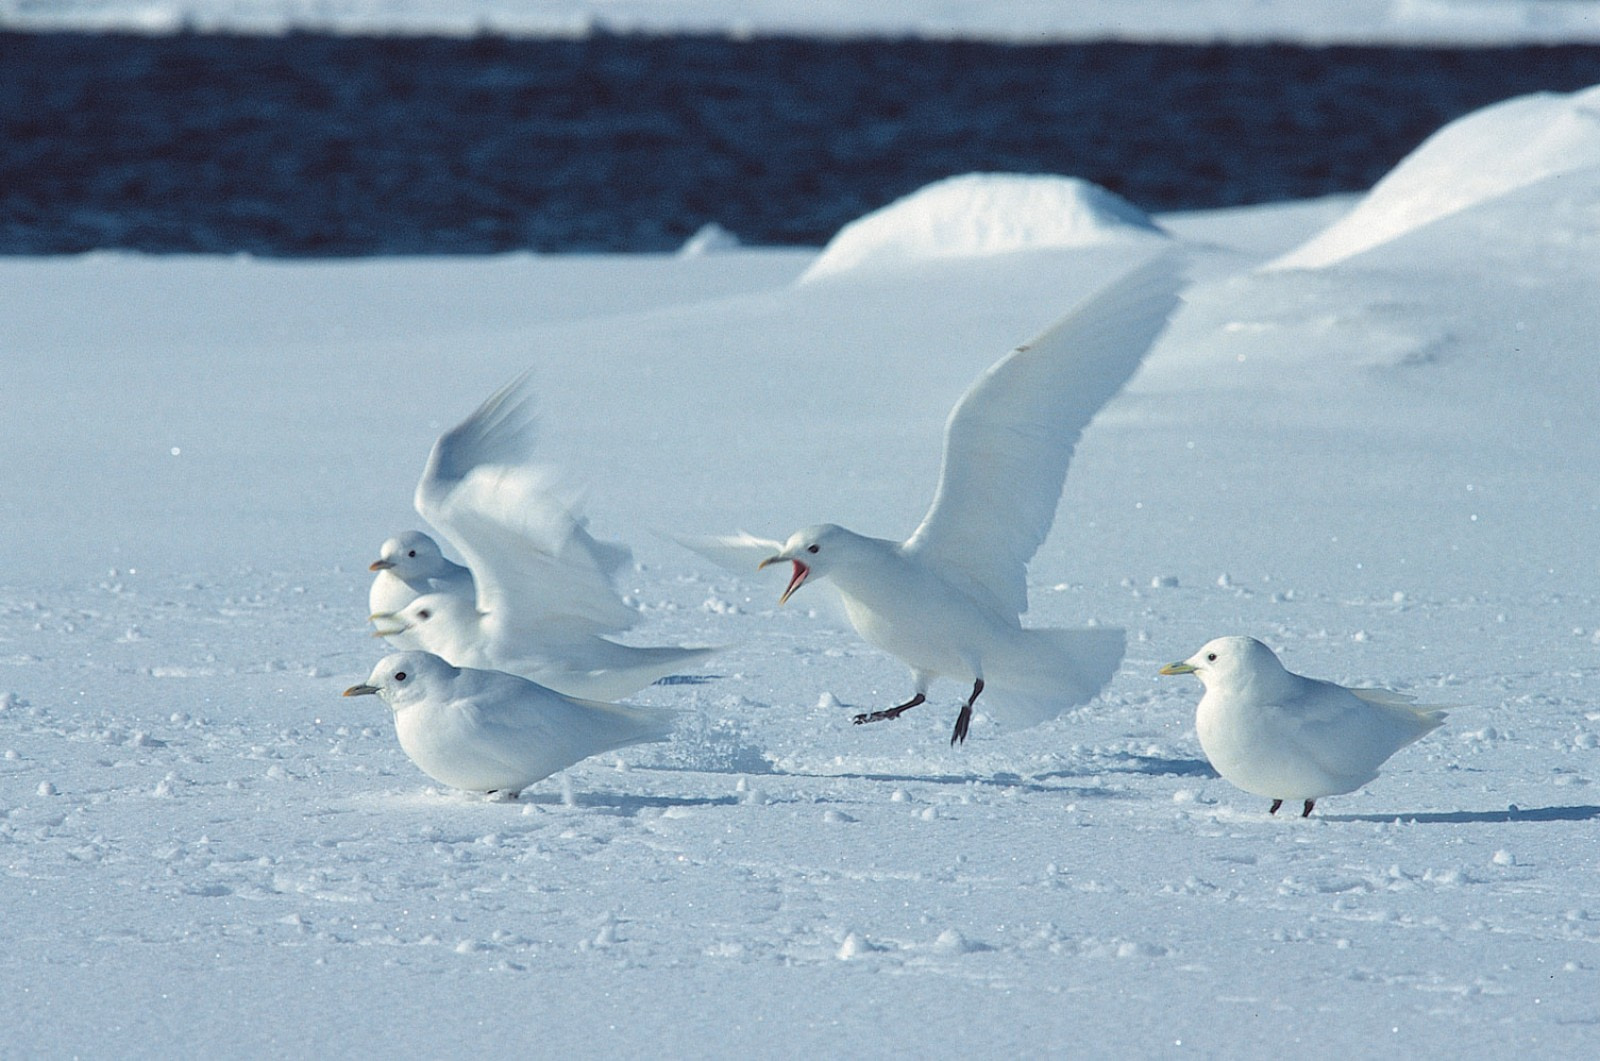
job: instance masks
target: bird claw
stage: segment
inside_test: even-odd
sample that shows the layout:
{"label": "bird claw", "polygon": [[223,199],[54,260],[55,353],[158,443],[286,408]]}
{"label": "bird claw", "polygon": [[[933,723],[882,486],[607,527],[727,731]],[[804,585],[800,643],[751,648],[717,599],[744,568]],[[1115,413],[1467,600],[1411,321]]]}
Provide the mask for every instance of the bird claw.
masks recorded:
{"label": "bird claw", "polygon": [[954,746],[959,743],[964,743],[968,734],[972,713],[970,704],[963,707],[954,726],[950,740],[950,744]]}
{"label": "bird claw", "polygon": [[925,695],[919,692],[910,700],[895,707],[857,715],[852,718],[853,724],[859,725],[872,722],[898,718],[901,714],[913,707],[925,702]]}

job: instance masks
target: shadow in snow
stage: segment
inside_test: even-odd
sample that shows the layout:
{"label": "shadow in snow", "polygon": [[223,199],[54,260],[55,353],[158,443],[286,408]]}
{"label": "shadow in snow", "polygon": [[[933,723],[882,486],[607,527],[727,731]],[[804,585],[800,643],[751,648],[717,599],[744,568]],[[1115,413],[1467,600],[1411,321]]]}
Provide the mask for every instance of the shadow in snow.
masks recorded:
{"label": "shadow in snow", "polygon": [[669,675],[657,680],[652,684],[665,686],[682,685],[696,685],[707,684],[722,679],[722,675]]}
{"label": "shadow in snow", "polygon": [[[735,805],[740,801],[737,795],[693,797],[649,796],[624,793],[598,792],[574,792],[571,805],[577,807],[612,811],[623,814],[635,814],[645,808],[699,807]],[[525,793],[515,802],[545,806],[567,806],[563,794],[540,792],[532,795]]]}
{"label": "shadow in snow", "polygon": [[1397,822],[1422,824],[1468,824],[1534,822],[1574,822],[1600,820],[1600,806],[1580,805],[1536,808],[1509,807],[1505,810],[1382,814],[1317,815],[1327,821],[1386,823]]}
{"label": "shadow in snow", "polygon": [[1037,780],[1082,777],[1087,775],[1128,773],[1152,776],[1183,776],[1215,779],[1220,777],[1207,760],[1201,759],[1172,759],[1150,756],[1122,755],[1089,762],[1084,769],[1072,771],[1059,771],[1035,776]]}
{"label": "shadow in snow", "polygon": [[1081,777],[1085,775],[1062,773],[1036,776],[1030,780],[1013,773],[1003,772],[988,775],[978,774],[927,774],[841,771],[837,772],[796,771],[774,769],[771,775],[780,777],[855,780],[879,782],[945,785],[979,785],[1000,788],[1010,788],[1033,793],[1111,798],[1125,798],[1124,794],[1091,785],[1055,785],[1039,783],[1054,778]]}

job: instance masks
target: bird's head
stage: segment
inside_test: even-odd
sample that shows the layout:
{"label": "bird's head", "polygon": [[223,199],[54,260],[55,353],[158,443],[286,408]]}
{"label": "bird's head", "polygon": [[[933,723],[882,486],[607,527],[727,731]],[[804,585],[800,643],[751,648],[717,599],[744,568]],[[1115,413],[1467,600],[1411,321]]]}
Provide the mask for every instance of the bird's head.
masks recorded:
{"label": "bird's head", "polygon": [[409,531],[387,539],[381,546],[379,559],[368,566],[372,572],[391,571],[399,578],[409,581],[421,578],[435,577],[443,570],[445,562],[442,552],[436,542],[425,533]]}
{"label": "bird's head", "polygon": [[843,563],[847,563],[861,540],[859,536],[836,525],[822,524],[803,529],[790,536],[778,553],[761,561],[759,568],[786,561],[793,564],[791,579],[779,600],[781,605],[810,578],[824,578]]}
{"label": "bird's head", "polygon": [[406,633],[426,636],[427,631],[434,627],[447,627],[452,623],[461,623],[473,609],[473,605],[445,593],[432,593],[419,596],[398,611],[375,613],[369,617],[375,627],[375,636],[391,637]]}
{"label": "bird's head", "polygon": [[396,711],[410,703],[425,699],[443,682],[458,672],[441,658],[430,653],[418,651],[407,651],[388,655],[378,663],[365,683],[352,686],[343,692],[343,696],[377,695]]}
{"label": "bird's head", "polygon": [[1193,674],[1208,688],[1243,688],[1284,673],[1283,667],[1270,648],[1258,640],[1245,636],[1227,636],[1211,640],[1188,659],[1163,666],[1158,673],[1165,675]]}

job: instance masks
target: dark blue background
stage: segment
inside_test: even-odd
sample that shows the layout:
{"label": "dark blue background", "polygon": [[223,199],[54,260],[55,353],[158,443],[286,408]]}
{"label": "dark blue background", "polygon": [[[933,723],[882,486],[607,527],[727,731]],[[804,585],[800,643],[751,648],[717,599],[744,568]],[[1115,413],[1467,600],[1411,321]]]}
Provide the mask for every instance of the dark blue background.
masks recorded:
{"label": "dark blue background", "polygon": [[1600,82],[1600,48],[1580,47],[1477,50],[1084,44],[1024,46],[949,41],[761,39],[597,35],[583,40],[78,35],[0,34],[0,254],[42,254],[103,248],[306,255],[673,249],[705,222],[718,221],[748,243],[820,245],[844,223],[940,177],[974,170],[1063,173],[1092,179],[1151,211],[1262,202],[1365,189],[1443,122],[1487,103],[1540,88],[1566,91]]}

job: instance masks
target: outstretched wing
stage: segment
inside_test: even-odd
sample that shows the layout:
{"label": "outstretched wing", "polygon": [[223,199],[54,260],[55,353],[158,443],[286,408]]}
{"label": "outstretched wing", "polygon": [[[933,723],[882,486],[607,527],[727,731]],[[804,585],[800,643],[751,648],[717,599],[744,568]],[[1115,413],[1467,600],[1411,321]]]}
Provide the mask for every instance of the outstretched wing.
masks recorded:
{"label": "outstretched wing", "polygon": [[479,610],[496,613],[506,630],[558,629],[566,634],[618,632],[632,626],[637,614],[620,600],[612,583],[618,570],[632,558],[626,546],[596,541],[557,491],[555,473],[532,462],[537,431],[525,375],[495,393],[470,416],[437,440],[415,492],[415,508],[464,556],[476,582]]}
{"label": "outstretched wing", "polygon": [[669,535],[677,544],[734,573],[746,576],[754,575],[762,561],[773,556],[783,548],[783,542],[761,538],[743,531],[731,535],[707,536]]}
{"label": "outstretched wing", "polygon": [[1090,421],[1130,378],[1177,305],[1182,280],[1180,260],[1166,255],[1129,273],[1082,304],[1040,336],[1012,351],[982,374],[958,402],[947,421],[941,474],[933,504],[905,547],[982,601],[1010,615],[1027,611],[1026,566],[1050,531],[1074,448]]}

